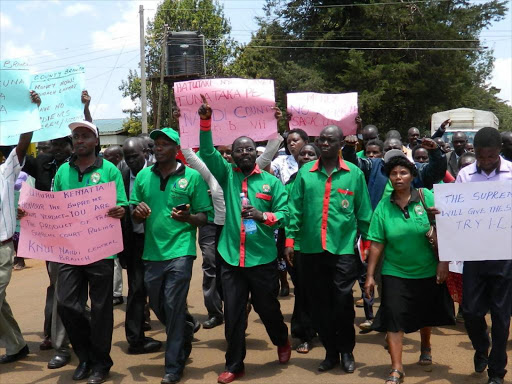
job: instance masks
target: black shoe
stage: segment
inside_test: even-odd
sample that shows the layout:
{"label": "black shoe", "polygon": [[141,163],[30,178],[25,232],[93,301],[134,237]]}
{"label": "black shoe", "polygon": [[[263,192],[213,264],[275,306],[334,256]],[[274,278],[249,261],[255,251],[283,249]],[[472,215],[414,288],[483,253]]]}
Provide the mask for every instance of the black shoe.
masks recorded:
{"label": "black shoe", "polygon": [[340,360],[325,359],[325,360],[321,362],[317,369],[320,372],[325,372],[331,370],[338,365],[339,361]]}
{"label": "black shoe", "polygon": [[160,350],[162,346],[161,342],[149,337],[145,337],[144,340],[143,344],[138,346],[134,346],[130,345],[128,349],[128,353],[131,354],[140,354],[151,353],[156,352]]}
{"label": "black shoe", "polygon": [[198,332],[201,327],[201,323],[196,319],[194,317],[193,322],[193,327],[194,325],[193,332],[194,334]]}
{"label": "black shoe", "polygon": [[106,382],[107,378],[108,378],[109,372],[104,372],[96,371],[95,373],[94,371],[86,383],[91,384],[100,384]]}
{"label": "black shoe", "polygon": [[487,352],[482,352],[476,351],[474,355],[474,366],[475,372],[480,373],[484,372],[487,367],[488,361],[488,357]]}
{"label": "black shoe", "polygon": [[203,326],[204,329],[211,329],[222,324],[223,324],[223,318],[219,316],[211,316],[207,321],[203,322],[202,326]]}
{"label": "black shoe", "polygon": [[341,356],[342,359],[341,364],[342,369],[347,373],[353,373],[355,370],[355,362],[354,357],[352,353],[342,353]]}
{"label": "black shoe", "polygon": [[115,306],[120,305],[124,303],[124,299],[121,295],[120,297],[114,297],[113,300],[113,306]]}
{"label": "black shoe", "polygon": [[289,286],[281,286],[279,294],[280,297],[284,297],[289,296]]}
{"label": "black shoe", "polygon": [[14,362],[19,360],[25,357],[29,354],[29,350],[28,345],[25,345],[20,351],[15,354],[10,355],[6,354],[0,357],[0,364],[4,364]]}
{"label": "black shoe", "polygon": [[91,369],[89,363],[87,362],[80,362],[76,369],[75,370],[72,379],[77,381],[87,379],[90,375]]}
{"label": "black shoe", "polygon": [[181,378],[181,376],[176,374],[166,374],[161,381],[161,384],[174,384],[179,382]]}
{"label": "black shoe", "polygon": [[504,379],[499,377],[491,377],[493,378],[489,378],[488,383],[489,384],[502,384],[504,383]]}
{"label": "black shoe", "polygon": [[70,355],[68,354],[58,354],[58,351],[47,364],[48,369],[56,369],[61,368],[68,364],[70,361]]}

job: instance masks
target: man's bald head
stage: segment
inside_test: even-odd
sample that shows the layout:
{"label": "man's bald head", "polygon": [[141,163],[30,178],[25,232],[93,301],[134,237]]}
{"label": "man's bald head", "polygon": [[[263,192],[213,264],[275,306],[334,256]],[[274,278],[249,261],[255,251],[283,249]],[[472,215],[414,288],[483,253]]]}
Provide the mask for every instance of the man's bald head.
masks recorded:
{"label": "man's bald head", "polygon": [[417,145],[417,140],[418,140],[420,136],[420,132],[418,128],[414,127],[411,127],[408,131],[408,135],[409,147],[412,148]]}
{"label": "man's bald head", "polygon": [[145,145],[144,138],[136,137],[129,137],[123,144],[123,148],[124,158],[126,163],[134,175],[135,175],[143,168],[146,163],[146,150]]}
{"label": "man's bald head", "polygon": [[115,145],[108,147],[104,152],[104,158],[111,162],[116,166],[120,163],[123,158],[123,152],[120,146],[116,145]]}
{"label": "man's bald head", "polygon": [[362,133],[363,141],[365,145],[371,140],[377,139],[379,134],[378,133],[378,128],[374,125],[367,125],[363,128]]}

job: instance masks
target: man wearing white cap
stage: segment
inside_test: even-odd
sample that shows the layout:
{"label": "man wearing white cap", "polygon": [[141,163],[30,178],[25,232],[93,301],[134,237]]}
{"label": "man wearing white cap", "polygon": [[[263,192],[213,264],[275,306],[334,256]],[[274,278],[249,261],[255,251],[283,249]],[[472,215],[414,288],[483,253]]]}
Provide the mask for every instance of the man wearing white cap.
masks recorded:
{"label": "man wearing white cap", "polygon": [[[58,312],[61,317],[69,336],[74,351],[79,359],[79,364],[74,373],[73,380],[82,380],[90,376],[88,384],[96,384],[105,382],[113,362],[110,355],[113,327],[113,256],[87,265],[78,265],[61,264],[59,271],[57,290]],[[98,131],[95,125],[86,121],[70,123],[74,152],[69,162],[61,166],[57,172],[54,182],[54,191],[70,190],[115,181],[117,193],[117,205],[108,210],[108,216],[119,219],[124,217],[127,201],[121,174],[115,165],[98,156],[99,142]],[[90,324],[85,314],[85,302],[83,298],[83,290],[88,288],[91,302],[91,319]]]}

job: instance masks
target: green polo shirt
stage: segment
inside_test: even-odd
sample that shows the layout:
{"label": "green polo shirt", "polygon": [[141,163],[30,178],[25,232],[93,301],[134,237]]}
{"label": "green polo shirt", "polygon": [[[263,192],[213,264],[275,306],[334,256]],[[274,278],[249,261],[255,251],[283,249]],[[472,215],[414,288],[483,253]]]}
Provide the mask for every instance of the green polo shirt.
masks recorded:
{"label": "green polo shirt", "polygon": [[359,158],[366,158],[365,151],[364,149],[356,153],[356,156]]}
{"label": "green polo shirt", "polygon": [[150,207],[151,213],[145,222],[145,241],[142,259],[149,261],[163,261],[185,256],[196,256],[196,241],[197,227],[187,223],[174,220],[171,216],[173,207],[183,204],[189,204],[191,213],[207,212],[212,209],[208,192],[208,186],[197,171],[185,166],[179,161],[177,169],[166,178],[163,178],[156,164],[145,168],[137,174],[131,195],[130,204],[137,205],[143,201]]}
{"label": "green polo shirt", "polygon": [[[389,275],[403,278],[414,279],[428,278],[436,275],[437,261],[425,235],[430,226],[427,214],[420,200],[416,189],[412,189],[409,203],[403,211],[393,200],[393,194],[389,197],[382,199],[375,210],[371,223],[368,240],[385,244],[382,268],[382,275]],[[434,197],[431,191],[423,189],[427,206],[434,206]]]}
{"label": "green polo shirt", "polygon": [[[68,163],[65,163],[60,166],[55,176],[53,186],[53,192],[62,191],[81,188],[115,181],[117,196],[116,204],[119,206],[128,206],[124,185],[120,171],[115,165],[101,157],[98,156],[93,164],[82,172],[75,164],[76,156],[73,156]],[[117,254],[106,258],[109,259],[117,258]]]}
{"label": "green polo shirt", "polygon": [[366,239],[372,214],[372,210],[368,191],[363,173],[358,167],[339,158],[338,167],[328,176],[321,164],[321,160],[305,164],[298,172],[291,194],[290,203],[290,220],[286,245],[294,246],[294,239],[301,238],[301,253],[320,253],[326,251],[336,255],[349,254],[354,254],[354,246],[358,229]]}
{"label": "green polo shirt", "polygon": [[[214,148],[209,120],[201,122],[200,143],[201,157],[223,189],[226,206],[226,218],[225,223],[218,246],[218,250],[223,259],[230,265],[244,267],[251,267],[269,263],[277,259],[277,250],[274,235],[274,227],[278,226],[283,227],[288,223],[288,215],[287,194],[284,186],[277,178],[264,171],[261,171],[257,165],[249,176],[245,176],[236,166],[225,161],[220,153]],[[268,220],[264,223],[256,222],[257,228],[256,233],[247,235],[244,230],[241,218],[242,209],[240,195],[243,191],[254,208],[267,214]]]}

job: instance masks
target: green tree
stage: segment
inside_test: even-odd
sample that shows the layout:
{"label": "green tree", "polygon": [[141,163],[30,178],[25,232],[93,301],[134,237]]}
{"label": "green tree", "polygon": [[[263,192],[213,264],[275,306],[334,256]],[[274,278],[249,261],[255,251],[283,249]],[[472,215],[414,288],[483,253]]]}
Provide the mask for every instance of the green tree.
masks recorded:
{"label": "green tree", "polygon": [[431,113],[461,107],[485,109],[494,111],[502,121],[510,118],[510,108],[496,97],[496,91],[485,86],[493,67],[492,51],[481,47],[479,38],[481,31],[504,16],[506,1],[495,0],[476,4],[465,0],[417,2],[409,1],[396,2],[367,0],[358,1],[359,6],[350,1],[316,0],[299,1],[267,0],[265,8],[267,16],[259,20],[260,28],[248,45],[239,50],[232,66],[234,72],[250,77],[269,77],[275,80],[278,100],[283,107],[286,93],[299,91],[334,92],[358,92],[360,111],[364,122],[373,123],[385,130],[396,128],[404,133],[412,125],[428,129]]}
{"label": "green tree", "polygon": [[[184,0],[178,1],[164,0],[158,7],[154,20],[149,22],[146,31],[147,40],[146,47],[146,70],[147,78],[148,126],[154,126],[156,122],[157,102],[160,85],[158,79],[160,75],[160,62],[162,51],[162,40],[165,35],[165,24],[169,31],[197,31],[204,36],[206,41],[205,50],[206,72],[208,77],[216,77],[223,76],[226,67],[233,54],[235,46],[234,42],[230,37],[231,28],[228,21],[225,17],[222,5],[216,0]],[[130,71],[127,79],[122,81],[119,87],[124,97],[130,97],[133,102],[140,100],[141,88],[141,81],[137,71]],[[125,111],[131,115],[125,122],[124,127],[129,130],[130,134],[138,134],[141,130],[141,111],[139,107]],[[162,106],[162,124],[171,125],[173,120],[167,107],[170,101],[168,85],[164,83]]]}

